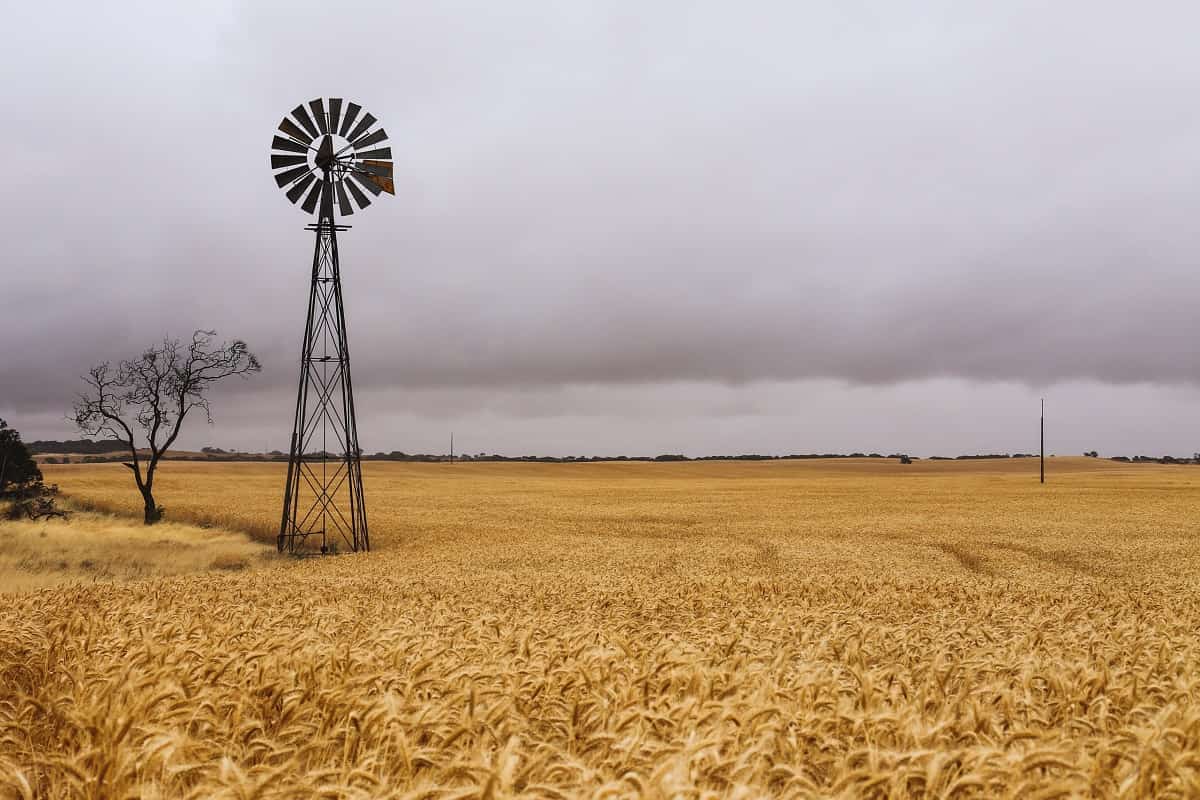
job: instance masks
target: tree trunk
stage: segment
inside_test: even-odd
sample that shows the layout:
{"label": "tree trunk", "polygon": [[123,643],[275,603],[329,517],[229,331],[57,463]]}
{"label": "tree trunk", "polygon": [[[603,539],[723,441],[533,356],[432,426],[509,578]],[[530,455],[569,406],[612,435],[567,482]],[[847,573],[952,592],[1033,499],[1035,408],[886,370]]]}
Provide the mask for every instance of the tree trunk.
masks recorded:
{"label": "tree trunk", "polygon": [[142,493],[144,501],[144,525],[153,525],[162,519],[162,509],[157,506],[153,497],[151,489],[147,487],[142,489]]}

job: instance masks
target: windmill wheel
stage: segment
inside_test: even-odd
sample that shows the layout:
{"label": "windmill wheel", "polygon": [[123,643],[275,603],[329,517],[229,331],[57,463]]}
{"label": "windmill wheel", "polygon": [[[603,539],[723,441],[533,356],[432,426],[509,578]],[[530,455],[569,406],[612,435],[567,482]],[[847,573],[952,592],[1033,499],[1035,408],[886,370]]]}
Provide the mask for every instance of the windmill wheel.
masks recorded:
{"label": "windmill wheel", "polygon": [[318,99],[297,106],[282,120],[272,141],[271,164],[276,182],[290,200],[308,213],[332,214],[335,203],[339,215],[348,216],[366,207],[383,192],[394,195],[392,155],[383,127],[375,128],[376,118],[353,102],[343,104],[342,98]]}

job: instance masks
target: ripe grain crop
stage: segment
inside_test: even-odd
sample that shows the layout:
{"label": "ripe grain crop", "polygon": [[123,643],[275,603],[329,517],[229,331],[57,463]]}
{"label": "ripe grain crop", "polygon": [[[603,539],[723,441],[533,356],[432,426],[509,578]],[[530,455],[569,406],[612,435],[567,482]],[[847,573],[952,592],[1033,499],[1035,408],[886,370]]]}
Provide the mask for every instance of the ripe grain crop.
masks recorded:
{"label": "ripe grain crop", "polygon": [[[11,797],[941,797],[1200,796],[1200,545],[1191,516],[1200,492],[1200,468],[1055,459],[1047,486],[1037,486],[1035,462],[899,465],[895,462],[365,465],[374,552],[284,563],[269,569],[60,588],[4,596],[0,623],[0,787]],[[283,479],[276,465],[168,463],[162,475],[162,502],[171,518],[220,524],[270,537]],[[48,477],[81,502],[137,513],[137,499],[119,465],[47,467]]]}

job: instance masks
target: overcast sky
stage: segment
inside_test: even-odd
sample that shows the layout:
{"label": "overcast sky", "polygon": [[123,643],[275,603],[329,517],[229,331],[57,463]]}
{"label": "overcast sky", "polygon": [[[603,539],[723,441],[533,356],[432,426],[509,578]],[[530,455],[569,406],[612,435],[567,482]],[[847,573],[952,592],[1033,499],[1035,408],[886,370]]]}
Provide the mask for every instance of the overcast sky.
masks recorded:
{"label": "overcast sky", "polygon": [[359,102],[384,122],[395,154],[396,194],[370,206],[339,240],[362,445],[367,450],[445,451],[450,430],[467,452],[571,454],[904,451],[922,454],[1036,450],[1038,397],[1047,397],[1049,450],[1188,454],[1200,448],[1200,362],[1192,354],[1200,331],[1200,7],[1193,3],[1009,2],[998,3],[448,2],[184,4],[180,2],[23,4],[7,13],[0,137],[7,164],[0,205],[6,232],[0,293],[0,413],[28,439],[76,437],[64,418],[87,365],[133,355],[162,336],[204,327],[248,341],[264,362],[263,374],[218,393],[212,427],[194,419],[182,444],[287,450],[312,247],[305,216],[277,190],[268,165],[269,140],[281,117],[299,102],[330,95]]}

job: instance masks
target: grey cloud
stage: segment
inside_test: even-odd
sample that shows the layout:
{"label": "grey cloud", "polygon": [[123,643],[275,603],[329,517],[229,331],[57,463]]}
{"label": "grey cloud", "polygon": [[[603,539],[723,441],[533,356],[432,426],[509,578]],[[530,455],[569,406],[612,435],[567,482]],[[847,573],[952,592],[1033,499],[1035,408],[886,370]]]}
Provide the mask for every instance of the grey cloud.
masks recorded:
{"label": "grey cloud", "polygon": [[5,106],[0,145],[19,155],[0,205],[11,231],[0,298],[0,406],[33,415],[68,406],[79,373],[95,361],[120,358],[162,335],[204,326],[251,341],[268,366],[257,381],[232,387],[229,397],[255,407],[254,393],[281,398],[293,380],[310,253],[302,216],[275,190],[265,163],[268,137],[283,112],[312,95],[345,95],[381,117],[395,145],[398,195],[354,218],[341,243],[356,385],[407,404],[424,392],[448,392],[482,413],[496,393],[510,396],[503,418],[515,420],[571,385],[626,388],[634,394],[683,383],[737,406],[723,388],[827,380],[848,388],[951,379],[1044,386],[1068,380],[1120,385],[1196,383],[1197,218],[1200,63],[1190,40],[1200,15],[1192,4],[1026,3],[999,4],[635,3],[460,3],[235,3],[198,12],[158,3],[20,9],[22,37],[0,55],[5,74],[20,75]]}

